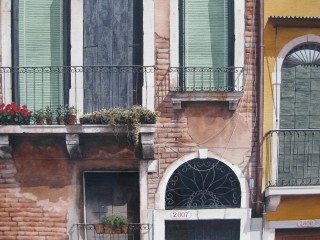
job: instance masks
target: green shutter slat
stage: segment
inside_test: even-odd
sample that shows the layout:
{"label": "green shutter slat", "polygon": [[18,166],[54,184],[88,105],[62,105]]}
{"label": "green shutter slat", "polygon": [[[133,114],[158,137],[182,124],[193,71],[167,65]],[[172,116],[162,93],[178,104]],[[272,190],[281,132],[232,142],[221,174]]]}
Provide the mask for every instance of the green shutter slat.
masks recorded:
{"label": "green shutter slat", "polygon": [[[19,67],[64,66],[64,37],[64,0],[20,0],[18,7],[18,61]],[[28,73],[19,73],[19,92],[20,104],[26,103],[30,108],[37,109],[41,108],[47,105],[56,106],[63,103],[63,74],[57,72],[53,73],[48,71],[44,72],[40,68],[33,71],[29,69]]]}
{"label": "green shutter slat", "polygon": [[[230,45],[230,38],[233,38],[233,16],[229,16],[231,11],[233,15],[233,0],[186,0],[181,4],[183,5],[182,9],[183,27],[183,40],[184,44],[183,55],[183,65],[186,67],[228,67],[230,64],[229,58],[233,53],[233,45]],[[217,80],[219,73],[205,73],[204,79],[207,80],[204,84],[209,85],[212,78]],[[195,83],[189,79],[195,77],[191,73],[187,73],[186,76],[187,86]],[[198,81],[196,84],[200,84]]]}

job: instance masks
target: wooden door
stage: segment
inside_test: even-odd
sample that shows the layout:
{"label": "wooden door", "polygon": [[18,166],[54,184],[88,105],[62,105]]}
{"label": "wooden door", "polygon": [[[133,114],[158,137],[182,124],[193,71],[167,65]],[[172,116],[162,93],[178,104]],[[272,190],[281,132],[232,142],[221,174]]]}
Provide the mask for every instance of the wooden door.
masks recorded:
{"label": "wooden door", "polygon": [[85,68],[84,77],[85,112],[91,112],[102,108],[117,107],[128,107],[132,105],[141,103],[141,78],[133,68],[121,68],[117,66],[142,65],[142,0],[84,0],[84,66],[103,66],[107,65],[113,67],[93,68]]}

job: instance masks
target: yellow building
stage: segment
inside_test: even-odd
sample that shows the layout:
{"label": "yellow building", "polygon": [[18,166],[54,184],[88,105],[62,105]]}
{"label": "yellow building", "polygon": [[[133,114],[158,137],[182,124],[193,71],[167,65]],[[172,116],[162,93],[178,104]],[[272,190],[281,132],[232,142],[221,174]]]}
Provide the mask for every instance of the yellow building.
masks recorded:
{"label": "yellow building", "polygon": [[264,190],[266,205],[264,228],[264,239],[320,239],[320,106],[320,0],[264,0],[264,77],[263,130]]}

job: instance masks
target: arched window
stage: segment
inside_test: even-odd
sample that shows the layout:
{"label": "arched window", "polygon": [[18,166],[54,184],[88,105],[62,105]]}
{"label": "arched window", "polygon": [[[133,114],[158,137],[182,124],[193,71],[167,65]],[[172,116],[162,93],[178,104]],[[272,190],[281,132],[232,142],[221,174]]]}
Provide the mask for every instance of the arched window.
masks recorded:
{"label": "arched window", "polygon": [[166,209],[181,209],[222,208],[239,208],[241,205],[241,192],[240,183],[238,178],[231,168],[222,162],[212,158],[204,159],[197,158],[184,163],[174,171],[169,180],[166,187],[165,204]]}
{"label": "arched window", "polygon": [[310,130],[320,128],[320,66],[320,45],[311,43],[305,43],[299,45],[290,51],[286,56],[283,62],[281,70],[280,102],[279,127],[280,129],[277,140],[278,146],[278,185],[308,185],[319,184],[320,174],[319,169],[320,163],[319,156],[320,134],[320,130]]}
{"label": "arched window", "polygon": [[320,128],[320,123],[318,120],[320,116],[320,104],[319,106],[320,96],[320,46],[316,44],[302,44],[290,51],[286,57],[283,63],[281,74],[280,108],[280,129],[299,129]]}

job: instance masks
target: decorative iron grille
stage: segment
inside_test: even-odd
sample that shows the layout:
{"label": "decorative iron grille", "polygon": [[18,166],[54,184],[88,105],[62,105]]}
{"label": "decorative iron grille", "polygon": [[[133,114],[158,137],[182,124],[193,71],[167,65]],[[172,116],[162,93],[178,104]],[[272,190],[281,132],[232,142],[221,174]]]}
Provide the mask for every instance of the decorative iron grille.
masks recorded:
{"label": "decorative iron grille", "polygon": [[0,80],[2,83],[2,102],[7,103],[13,99],[19,105],[27,104],[29,109],[35,110],[49,106],[55,108],[60,105],[71,104],[78,108],[77,103],[83,100],[84,109],[80,109],[85,113],[111,107],[129,107],[136,104],[141,104],[142,91],[146,91],[148,84],[148,76],[153,76],[155,71],[155,66],[104,66],[47,66],[25,67],[0,67]]}
{"label": "decorative iron grille", "polygon": [[198,91],[213,92],[232,92],[236,91],[241,92],[242,90],[243,72],[243,67],[170,67],[169,71],[171,75],[170,80],[170,91],[177,92],[175,91],[182,92]]}
{"label": "decorative iron grille", "polygon": [[173,173],[168,182],[166,190],[165,202],[166,204],[166,209],[189,209],[212,208],[236,208],[240,207],[241,201],[241,190],[238,178],[230,167],[218,160],[209,158],[207,159],[200,159],[196,158],[183,164]]}

